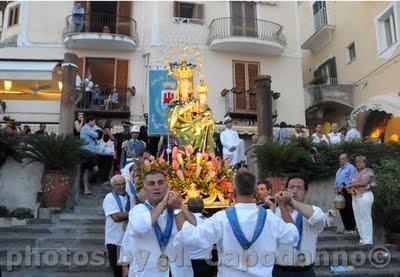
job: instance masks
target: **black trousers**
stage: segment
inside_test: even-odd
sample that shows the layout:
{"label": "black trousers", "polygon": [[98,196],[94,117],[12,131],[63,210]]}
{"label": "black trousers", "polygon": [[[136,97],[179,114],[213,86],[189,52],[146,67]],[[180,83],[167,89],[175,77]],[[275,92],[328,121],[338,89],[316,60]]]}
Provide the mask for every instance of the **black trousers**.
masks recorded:
{"label": "black trousers", "polygon": [[104,182],[109,180],[110,178],[110,174],[112,166],[113,160],[113,156],[101,155],[96,156],[98,157],[99,174],[101,181],[103,181]]}
{"label": "black trousers", "polygon": [[296,271],[296,267],[287,267],[277,266],[275,265],[272,272],[272,276],[275,277],[316,277],[316,275],[313,268],[312,267],[306,270],[301,269],[297,270]]}
{"label": "black trousers", "polygon": [[118,260],[117,245],[110,244],[106,244],[107,248],[110,266],[112,268],[114,275],[114,277],[121,277],[122,275],[122,266],[118,266],[117,263]]}
{"label": "black trousers", "polygon": [[214,266],[209,265],[205,260],[191,260],[192,270],[193,268],[194,277],[206,277],[204,276],[210,277],[215,276],[217,272],[217,268]]}
{"label": "black trousers", "polygon": [[342,191],[342,195],[344,196],[346,203],[345,208],[339,210],[345,229],[345,230],[354,231],[355,229],[356,224],[353,211],[352,202],[352,197],[350,193],[345,189],[343,187]]}

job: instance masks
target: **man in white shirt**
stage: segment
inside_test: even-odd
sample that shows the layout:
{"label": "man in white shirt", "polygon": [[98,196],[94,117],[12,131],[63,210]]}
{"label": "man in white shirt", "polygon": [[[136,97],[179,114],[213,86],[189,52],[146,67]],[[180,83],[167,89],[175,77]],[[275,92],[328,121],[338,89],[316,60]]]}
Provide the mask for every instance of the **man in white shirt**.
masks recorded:
{"label": "man in white shirt", "polygon": [[105,228],[105,244],[107,248],[110,265],[114,273],[114,276],[122,276],[122,267],[117,265],[117,255],[118,251],[117,248],[121,245],[124,234],[124,225],[128,219],[128,215],[131,205],[130,196],[126,193],[125,186],[125,179],[120,175],[114,175],[111,179],[112,192],[108,193],[103,201],[103,209],[106,217]]}
{"label": "man in white shirt", "polygon": [[[274,277],[299,276],[310,277],[315,275],[313,265],[315,261],[316,247],[318,235],[325,228],[324,214],[320,208],[305,204],[304,201],[308,193],[308,185],[305,180],[298,176],[292,176],[288,179],[286,188],[292,197],[289,203],[289,209],[291,217],[295,223],[300,237],[297,245],[292,245],[279,241],[273,274]],[[282,210],[280,206],[276,210],[276,216],[282,216]]]}
{"label": "man in white shirt", "polygon": [[231,166],[235,166],[238,161],[238,149],[239,143],[240,143],[238,134],[236,131],[232,130],[232,119],[229,115],[224,118],[224,123],[226,128],[220,135],[220,140],[223,147],[223,159],[229,159],[231,162]]}
{"label": "man in white shirt", "polygon": [[341,134],[338,130],[338,126],[337,123],[332,123],[331,128],[332,132],[327,135],[329,136],[327,136],[330,143],[331,144],[337,144],[341,143]]}
{"label": "man in white shirt", "polygon": [[84,108],[87,109],[89,108],[91,102],[93,90],[94,84],[92,80],[90,74],[84,81],[85,88],[84,95]]}
{"label": "man in white shirt", "polygon": [[361,133],[356,129],[356,123],[352,122],[349,122],[349,124],[350,130],[346,133],[345,140],[346,142],[350,142],[354,140],[355,139],[362,139]]}
{"label": "man in white shirt", "polygon": [[323,131],[322,126],[321,124],[317,124],[316,128],[316,132],[312,135],[312,142],[315,144],[319,144],[324,143],[329,144],[329,142],[328,138],[324,135],[322,131]]}
{"label": "man in white shirt", "polygon": [[[212,251],[213,247],[212,246],[206,249],[195,249],[190,252],[191,263],[193,271],[193,277],[214,276],[217,272],[217,267],[212,265],[213,262],[211,261],[212,255]],[[204,211],[204,201],[200,198],[190,198],[187,203],[189,211],[193,213],[196,219],[196,224],[199,225],[203,223],[207,218],[202,214]]]}
{"label": "man in white shirt", "polygon": [[255,176],[250,173],[238,173],[235,177],[233,195],[236,204],[232,207],[228,207],[225,211],[219,211],[210,218],[206,219],[203,223],[195,227],[187,222],[184,223],[182,229],[176,236],[175,241],[189,247],[196,247],[204,249],[211,247],[215,243],[217,244],[219,260],[218,269],[218,276],[240,277],[243,276],[271,276],[272,269],[274,261],[277,242],[292,244],[296,244],[299,237],[296,227],[289,213],[287,205],[291,198],[285,193],[277,199],[281,207],[284,220],[276,216],[270,211],[256,205],[253,199],[255,192]]}
{"label": "man in white shirt", "polygon": [[159,277],[163,276],[168,277],[171,269],[172,276],[184,276],[180,271],[183,267],[179,255],[174,248],[172,243],[177,232],[182,226],[186,219],[192,224],[196,224],[195,218],[182,204],[182,198],[178,193],[171,191],[166,183],[164,172],[157,170],[150,170],[144,177],[144,189],[147,201],[145,203],[136,205],[129,213],[129,226],[132,237],[133,253],[131,253],[131,259],[129,273],[129,277]]}

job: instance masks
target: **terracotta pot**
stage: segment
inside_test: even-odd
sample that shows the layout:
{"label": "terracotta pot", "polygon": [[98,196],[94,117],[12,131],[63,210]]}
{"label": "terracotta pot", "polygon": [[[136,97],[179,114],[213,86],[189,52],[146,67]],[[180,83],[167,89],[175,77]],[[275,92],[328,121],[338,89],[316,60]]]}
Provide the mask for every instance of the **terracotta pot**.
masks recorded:
{"label": "terracotta pot", "polygon": [[54,171],[48,170],[43,173],[42,182],[42,187],[44,196],[44,200],[47,207],[56,207],[63,208],[67,198],[70,188],[72,181],[72,176],[64,171]]}
{"label": "terracotta pot", "polygon": [[398,245],[400,245],[400,233],[389,233],[388,236],[388,240],[389,238],[390,242],[394,243]]}

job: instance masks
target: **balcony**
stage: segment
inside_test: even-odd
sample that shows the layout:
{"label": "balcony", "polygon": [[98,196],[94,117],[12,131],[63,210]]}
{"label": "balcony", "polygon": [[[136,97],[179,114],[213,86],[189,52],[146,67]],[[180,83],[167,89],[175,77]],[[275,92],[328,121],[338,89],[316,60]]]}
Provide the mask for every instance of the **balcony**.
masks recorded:
{"label": "balcony", "polygon": [[[76,111],[91,114],[97,117],[110,118],[130,118],[129,100],[129,96],[130,90],[124,87],[102,87],[101,92],[100,99],[96,102],[92,100],[91,104],[85,106],[85,99],[83,98],[78,104]],[[108,109],[106,106],[106,102],[113,89],[116,89],[118,96],[118,102],[109,104]]]}
{"label": "balcony", "polygon": [[321,84],[310,84],[305,87],[305,103],[306,113],[308,113],[321,108],[329,108],[339,110],[343,110],[349,113],[353,108],[354,104],[353,99],[354,89],[354,85],[348,85],[338,84],[337,79],[335,78],[326,78],[325,83]]}
{"label": "balcony", "polygon": [[74,24],[78,21],[71,15],[67,16],[66,21],[66,25],[63,32],[63,42],[67,48],[73,48],[99,50],[131,51],[135,50],[138,44],[138,36],[136,30],[136,21],[129,17],[106,14],[84,14],[83,19],[83,24]]}
{"label": "balcony", "polygon": [[301,48],[310,50],[316,52],[322,49],[332,41],[332,35],[335,29],[335,26],[332,19],[332,16],[328,13],[326,8],[322,8],[314,15],[312,20],[307,24],[304,30],[302,40],[302,44]]}
{"label": "balcony", "polygon": [[208,44],[212,50],[219,51],[251,54],[270,55],[280,55],[286,46],[286,39],[282,32],[284,27],[271,21],[251,18],[233,17],[226,17],[212,20],[208,37]]}
{"label": "balcony", "polygon": [[[257,119],[257,113],[256,92],[251,90],[247,92],[240,92],[234,91],[236,92],[229,91],[225,96],[225,113],[230,115],[232,118],[249,119]],[[277,102],[273,100],[272,105],[273,113],[276,118],[277,110]]]}

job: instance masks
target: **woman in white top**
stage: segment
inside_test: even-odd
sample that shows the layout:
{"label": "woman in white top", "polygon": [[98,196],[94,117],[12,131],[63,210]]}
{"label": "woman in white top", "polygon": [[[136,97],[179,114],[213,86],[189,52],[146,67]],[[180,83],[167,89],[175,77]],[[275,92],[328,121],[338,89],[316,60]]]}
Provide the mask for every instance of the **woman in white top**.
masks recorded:
{"label": "woman in white top", "polygon": [[314,144],[318,144],[323,143],[329,144],[329,140],[328,139],[322,132],[322,125],[320,124],[318,124],[316,128],[316,132],[312,135],[312,141]]}

